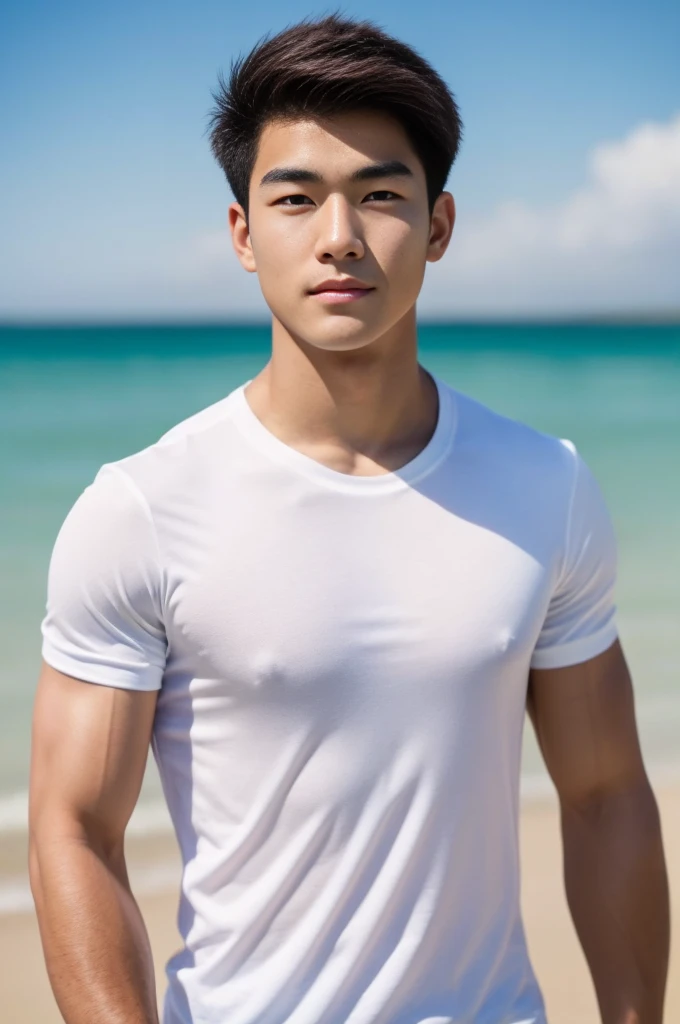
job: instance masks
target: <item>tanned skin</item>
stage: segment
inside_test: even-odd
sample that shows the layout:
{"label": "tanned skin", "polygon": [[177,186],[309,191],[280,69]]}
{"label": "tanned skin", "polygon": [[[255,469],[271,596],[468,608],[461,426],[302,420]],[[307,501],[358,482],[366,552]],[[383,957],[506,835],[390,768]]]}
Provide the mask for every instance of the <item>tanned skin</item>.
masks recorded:
{"label": "tanned skin", "polygon": [[[228,209],[233,245],[244,270],[256,274],[272,315],[272,358],[246,389],[247,400],[262,423],[284,442],[340,472],[369,476],[395,470],[415,457],[432,436],[438,417],[436,388],[418,362],[415,306],[427,263],[442,259],[456,221],[453,196],[444,191],[429,210],[424,170],[401,126],[386,115],[363,111],[326,119],[273,120],[263,130],[250,184],[248,212],[236,202]],[[35,701],[30,792],[30,874],[50,980],[66,1024],[157,1024],[153,967],[146,930],[128,884],[124,855],[124,832],[140,790],[158,695],[84,683],[43,665]],[[566,889],[575,925],[592,973],[604,1024],[661,1024],[668,955],[668,892],[657,807],[640,756],[629,674],[618,642],[602,655],[566,669],[531,671],[527,705],[562,806]],[[373,290],[353,303],[324,303],[311,292],[326,278],[353,276]]]}
{"label": "tanned skin", "polygon": [[153,960],[145,925],[129,885],[124,854],[124,832],[140,791],[150,742],[158,692],[131,691],[77,680],[43,663],[34,703],[29,801],[29,873],[49,979],[61,1014],[68,1024],[158,1024]]}
{"label": "tanned skin", "polygon": [[607,651],[585,662],[561,669],[531,670],[527,706],[549,772],[555,784],[560,804],[566,893],[571,915],[593,979],[603,1024],[662,1024],[669,955],[670,927],[669,893],[658,808],[644,768],[637,731],[630,673],[620,644],[617,640]]}

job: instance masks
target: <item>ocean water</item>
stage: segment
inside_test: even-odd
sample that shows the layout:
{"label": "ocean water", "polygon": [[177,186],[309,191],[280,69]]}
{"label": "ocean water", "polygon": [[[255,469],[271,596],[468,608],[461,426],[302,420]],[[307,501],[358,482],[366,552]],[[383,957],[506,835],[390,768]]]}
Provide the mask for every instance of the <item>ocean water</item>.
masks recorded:
{"label": "ocean water", "polygon": [[[258,372],[270,357],[269,331],[266,327],[218,326],[214,327],[0,328],[0,833],[25,828],[30,746],[30,718],[40,659],[40,623],[44,610],[47,568],[54,539],[67,511],[103,463],[125,456],[149,444],[177,422],[213,402]],[[620,550],[618,600],[620,633],[634,679],[638,720],[645,758],[652,773],[674,772],[680,765],[680,327],[671,325],[437,325],[421,325],[419,336],[420,362],[463,392],[537,428],[574,441],[598,477],[614,519]],[[130,827],[140,832],[169,827],[153,759],[150,755],[142,793]],[[525,794],[544,790],[547,781],[531,728],[526,721],[523,783]]]}

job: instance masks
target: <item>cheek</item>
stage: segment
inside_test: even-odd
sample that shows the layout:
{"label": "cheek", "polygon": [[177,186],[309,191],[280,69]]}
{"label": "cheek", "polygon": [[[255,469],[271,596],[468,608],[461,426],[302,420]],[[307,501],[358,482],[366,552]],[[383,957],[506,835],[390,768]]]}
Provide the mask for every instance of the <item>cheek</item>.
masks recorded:
{"label": "cheek", "polygon": [[299,306],[301,289],[307,285],[305,273],[310,264],[309,245],[299,225],[289,223],[296,218],[282,218],[283,223],[260,225],[260,229],[251,232],[251,243],[254,255],[259,288],[266,303],[273,314],[285,322],[300,315]]}
{"label": "cheek", "polygon": [[295,264],[291,265],[291,257],[299,255],[305,250],[304,232],[298,229],[296,224],[287,223],[283,217],[283,222],[266,224],[250,237],[258,268],[269,269],[273,272],[286,274],[289,270],[294,270]]}
{"label": "cheek", "polygon": [[400,221],[392,221],[379,226],[370,241],[371,248],[374,256],[388,280],[393,284],[414,280],[423,274],[427,250],[427,239],[424,227]]}
{"label": "cheek", "polygon": [[303,225],[296,223],[297,217],[282,217],[251,224],[251,243],[259,275],[291,276],[300,266],[300,257],[309,250],[309,243]]}

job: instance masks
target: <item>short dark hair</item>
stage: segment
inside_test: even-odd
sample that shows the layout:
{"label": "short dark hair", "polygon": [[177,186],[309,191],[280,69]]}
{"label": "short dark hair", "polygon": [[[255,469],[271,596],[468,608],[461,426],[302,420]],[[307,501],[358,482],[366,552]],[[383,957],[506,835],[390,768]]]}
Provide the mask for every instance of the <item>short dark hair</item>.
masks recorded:
{"label": "short dark hair", "polygon": [[224,172],[235,197],[248,215],[248,191],[262,128],[273,119],[301,116],[330,116],[356,110],[375,110],[390,114],[402,125],[425,171],[430,214],[436,198],[443,190],[462,138],[462,124],[456,101],[448,86],[432,66],[411,47],[395,39],[370,22],[346,19],[336,13],[317,20],[305,19],[272,37],[265,34],[247,56],[232,60],[228,82],[218,73],[219,89],[211,94],[216,104],[210,113],[209,129],[212,152]]}

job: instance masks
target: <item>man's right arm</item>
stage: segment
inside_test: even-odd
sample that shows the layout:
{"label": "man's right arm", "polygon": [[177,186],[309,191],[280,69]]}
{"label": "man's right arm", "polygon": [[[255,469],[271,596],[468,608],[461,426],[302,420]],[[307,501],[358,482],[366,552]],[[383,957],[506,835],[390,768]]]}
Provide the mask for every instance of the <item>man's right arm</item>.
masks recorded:
{"label": "man's right arm", "polygon": [[132,690],[80,680],[60,672],[43,662],[36,692],[33,714],[29,800],[29,872],[47,970],[55,997],[66,1024],[158,1024],[153,963],[146,927],[130,888],[124,856],[124,832],[139,795],[148,753],[158,690]]}

